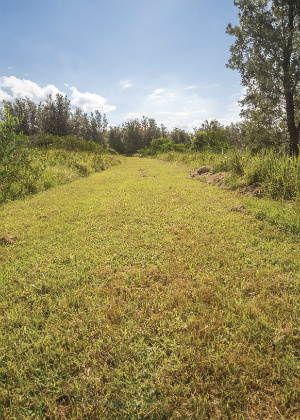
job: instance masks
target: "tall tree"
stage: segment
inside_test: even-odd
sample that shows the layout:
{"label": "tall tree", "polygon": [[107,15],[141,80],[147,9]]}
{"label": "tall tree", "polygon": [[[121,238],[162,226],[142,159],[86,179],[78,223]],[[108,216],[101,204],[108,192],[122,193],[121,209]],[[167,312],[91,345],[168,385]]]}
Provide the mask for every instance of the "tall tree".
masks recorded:
{"label": "tall tree", "polygon": [[16,98],[14,102],[8,101],[4,101],[4,105],[7,110],[9,110],[10,115],[14,118],[18,119],[19,123],[16,125],[15,129],[16,133],[22,133],[26,135],[36,134],[39,130],[38,106],[31,100],[27,97],[22,99]]}
{"label": "tall tree", "polygon": [[65,94],[65,96],[62,96],[64,95],[58,93],[56,96],[55,105],[55,113],[56,131],[57,132],[53,134],[57,134],[59,136],[65,136],[69,134],[69,122],[71,111],[70,101]]}
{"label": "tall tree", "polygon": [[170,135],[170,139],[176,144],[184,143],[189,141],[190,139],[190,135],[182,129],[176,128],[175,128],[171,131]]}
{"label": "tall tree", "polygon": [[154,139],[161,137],[161,131],[156,122],[153,118],[148,118],[144,116],[143,115],[141,123],[141,127],[143,135],[143,146],[146,147],[150,146],[151,141]]}
{"label": "tall tree", "polygon": [[62,136],[68,135],[70,131],[70,127],[69,127],[71,111],[70,110],[70,102],[67,97],[57,93],[55,101],[50,94],[46,100],[42,110],[42,119],[43,131],[46,133],[55,135]]}
{"label": "tall tree", "polygon": [[233,27],[230,23],[227,28],[227,33],[236,37],[236,41],[230,48],[231,55],[227,67],[238,70],[242,77],[242,84],[247,88],[245,98],[240,102],[249,109],[272,117],[274,122],[279,123],[284,120],[287,127],[289,138],[289,153],[299,156],[300,104],[300,13],[299,0],[234,0],[234,4],[238,7],[240,25]]}

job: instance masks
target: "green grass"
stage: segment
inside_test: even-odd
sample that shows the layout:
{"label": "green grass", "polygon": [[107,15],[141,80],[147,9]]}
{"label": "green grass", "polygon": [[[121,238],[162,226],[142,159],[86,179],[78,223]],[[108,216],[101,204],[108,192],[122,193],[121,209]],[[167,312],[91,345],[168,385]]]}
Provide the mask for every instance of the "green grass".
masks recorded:
{"label": "green grass", "polygon": [[248,213],[230,211],[243,202],[235,192],[225,192],[207,184],[188,179],[186,168],[150,159],[126,158],[123,164],[20,201],[5,204],[0,207],[0,237],[9,235],[16,243],[0,245],[0,326],[0,419],[239,419],[300,419],[300,331],[299,327],[300,285],[299,238]]}

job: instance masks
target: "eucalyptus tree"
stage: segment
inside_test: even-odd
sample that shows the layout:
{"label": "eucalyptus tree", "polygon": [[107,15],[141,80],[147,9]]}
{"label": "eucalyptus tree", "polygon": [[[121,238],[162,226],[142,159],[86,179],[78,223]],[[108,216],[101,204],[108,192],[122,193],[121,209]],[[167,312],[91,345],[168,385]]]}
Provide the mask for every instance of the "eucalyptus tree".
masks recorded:
{"label": "eucalyptus tree", "polygon": [[176,144],[185,143],[190,141],[190,136],[185,130],[177,128],[175,128],[171,131],[170,136],[170,140],[174,142]]}
{"label": "eucalyptus tree", "polygon": [[234,0],[234,4],[238,7],[239,25],[233,27],[230,23],[226,30],[228,34],[236,37],[235,43],[230,48],[231,56],[226,67],[238,70],[242,78],[242,83],[246,88],[246,94],[241,103],[245,107],[244,112],[248,118],[252,111],[262,115],[262,121],[266,115],[273,123],[279,125],[285,123],[287,128],[290,154],[299,155],[300,105],[300,13],[299,0]]}
{"label": "eucalyptus tree", "polygon": [[59,93],[56,95],[55,106],[55,114],[56,130],[56,134],[59,136],[64,136],[68,135],[70,131],[69,129],[69,125],[71,112],[71,108],[70,101],[67,97],[67,95],[63,96],[63,95]]}
{"label": "eucalyptus tree", "polygon": [[31,100],[27,97],[23,98],[17,98],[13,101],[4,101],[4,108],[8,110],[10,115],[16,120],[18,120],[18,124],[15,125],[15,133],[22,133],[26,135],[30,135],[38,133],[40,130],[39,121],[39,107]]}
{"label": "eucalyptus tree", "polygon": [[71,108],[70,101],[67,97],[62,95],[63,94],[58,93],[55,98],[55,101],[50,93],[47,98],[41,109],[42,117],[42,127],[44,133],[56,135],[61,136],[67,136],[70,132],[70,124]]}
{"label": "eucalyptus tree", "polygon": [[102,145],[103,146],[107,146],[107,134],[106,136],[108,121],[107,123],[106,114],[102,115],[99,110],[95,110],[95,114],[91,113],[90,117],[90,121],[91,139],[95,142]]}
{"label": "eucalyptus tree", "polygon": [[148,118],[144,116],[143,116],[141,122],[141,127],[143,135],[143,146],[146,147],[150,146],[151,141],[154,139],[161,137],[161,130],[158,126],[154,118]]}
{"label": "eucalyptus tree", "polygon": [[108,132],[108,137],[109,147],[114,149],[119,153],[124,154],[122,153],[126,153],[126,147],[124,142],[123,129],[119,126],[111,126]]}
{"label": "eucalyptus tree", "polygon": [[123,143],[125,148],[125,152],[126,154],[130,154],[135,153],[135,152],[143,147],[143,134],[142,127],[140,122],[136,117],[135,119],[131,119],[131,120],[124,123],[123,123],[122,127],[123,135]]}

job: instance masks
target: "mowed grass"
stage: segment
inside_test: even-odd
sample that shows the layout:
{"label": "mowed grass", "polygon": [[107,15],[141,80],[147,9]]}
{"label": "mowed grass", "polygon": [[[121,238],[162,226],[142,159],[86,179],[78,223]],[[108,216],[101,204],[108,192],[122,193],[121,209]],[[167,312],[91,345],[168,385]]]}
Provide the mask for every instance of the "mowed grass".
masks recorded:
{"label": "mowed grass", "polygon": [[186,168],[151,159],[127,158],[122,165],[20,201],[0,206],[0,237],[8,235],[16,242],[0,244],[0,419],[300,419],[300,283],[299,238],[256,218],[251,214],[230,210],[242,203],[238,195],[188,178]]}

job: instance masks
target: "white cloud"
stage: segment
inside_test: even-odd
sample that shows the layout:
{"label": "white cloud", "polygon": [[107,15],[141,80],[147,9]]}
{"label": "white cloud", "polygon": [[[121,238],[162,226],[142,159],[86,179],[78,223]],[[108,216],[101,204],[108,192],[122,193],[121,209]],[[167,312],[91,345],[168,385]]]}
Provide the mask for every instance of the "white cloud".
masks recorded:
{"label": "white cloud", "polygon": [[185,88],[187,90],[191,90],[196,88],[198,86],[194,85],[192,85]]}
{"label": "white cloud", "polygon": [[82,108],[81,109],[86,112],[96,110],[100,110],[103,112],[107,113],[115,110],[116,108],[115,106],[107,105],[105,98],[97,94],[88,92],[83,93],[83,92],[78,91],[76,87],[73,87],[66,84],[67,87],[72,91],[71,98],[71,106],[76,107]]}
{"label": "white cloud", "polygon": [[51,94],[54,96],[61,91],[53,85],[48,85],[43,88],[39,87],[36,83],[26,79],[20,79],[13,76],[8,77],[4,76],[0,78],[0,89],[3,88],[9,89],[11,91],[11,95],[9,97],[10,100],[17,98],[23,98],[27,97],[32,100],[46,100],[47,95]]}
{"label": "white cloud", "polygon": [[[51,84],[41,87],[36,83],[26,79],[20,79],[13,76],[8,77],[3,75],[0,79],[0,102],[7,100],[13,100],[17,98],[23,98],[27,97],[31,100],[36,101],[45,101],[48,95],[52,95],[54,97],[59,93],[65,96],[65,93],[61,91],[55,86]],[[72,87],[66,84],[66,85],[72,92],[70,100],[73,107],[81,107],[85,112],[92,111],[97,109],[107,113],[116,109],[116,107],[107,104],[105,98],[97,94],[87,92],[83,93],[78,91],[76,87]]]}
{"label": "white cloud", "polygon": [[132,87],[132,86],[131,82],[130,84],[128,80],[121,80],[119,83],[119,85],[121,85],[123,89],[128,89],[126,88]]}

